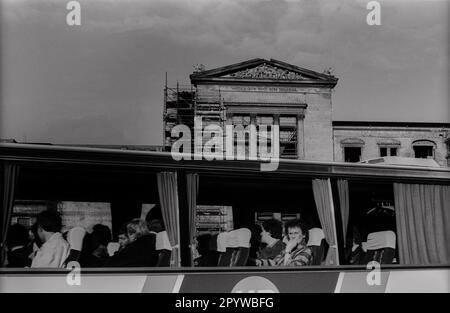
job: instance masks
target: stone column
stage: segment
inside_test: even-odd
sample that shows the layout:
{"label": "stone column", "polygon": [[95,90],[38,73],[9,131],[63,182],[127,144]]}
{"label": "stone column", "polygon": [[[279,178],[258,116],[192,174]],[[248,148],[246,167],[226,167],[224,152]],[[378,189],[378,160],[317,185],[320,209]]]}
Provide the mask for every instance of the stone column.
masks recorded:
{"label": "stone column", "polygon": [[297,117],[297,159],[305,159],[305,155],[304,138],[304,114],[298,114]]}
{"label": "stone column", "polygon": [[[273,117],[273,124],[279,127],[280,125],[280,115],[278,114],[274,114]],[[271,154],[273,155],[275,139],[274,137],[273,140],[271,142]],[[278,139],[278,143],[280,146],[280,135],[278,131],[278,136],[277,141]],[[279,153],[280,155],[274,157],[280,157],[281,153]],[[278,151],[280,151],[281,147],[280,148],[279,146]],[[272,128],[272,132],[273,134],[273,130]]]}
{"label": "stone column", "polygon": [[229,112],[226,113],[225,128],[223,129],[224,133],[224,155],[226,159],[231,159],[231,161],[234,157],[235,152],[234,149],[234,134],[232,131],[230,135],[227,134],[227,126],[230,125],[232,126],[233,124],[232,122],[233,114]]}
{"label": "stone column", "polygon": [[[253,151],[255,152],[253,156],[253,157],[257,157],[258,155],[257,147],[258,147],[257,143],[258,139],[257,131],[256,114],[250,114],[250,123],[253,127],[250,128],[249,145],[249,149],[248,154],[251,158],[251,151]],[[254,129],[256,131],[251,131]]]}

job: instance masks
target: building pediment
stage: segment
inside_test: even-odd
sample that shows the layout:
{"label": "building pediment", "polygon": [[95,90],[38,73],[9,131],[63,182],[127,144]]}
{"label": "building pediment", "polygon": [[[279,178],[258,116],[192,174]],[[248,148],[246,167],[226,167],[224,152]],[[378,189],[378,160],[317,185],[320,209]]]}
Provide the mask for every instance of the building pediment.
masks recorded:
{"label": "building pediment", "polygon": [[214,69],[195,72],[190,76],[192,84],[207,83],[212,83],[257,84],[271,83],[280,84],[309,85],[325,85],[333,87],[336,85],[338,79],[333,76],[298,67],[287,63],[272,59],[268,60],[262,59],[253,59],[251,60]]}

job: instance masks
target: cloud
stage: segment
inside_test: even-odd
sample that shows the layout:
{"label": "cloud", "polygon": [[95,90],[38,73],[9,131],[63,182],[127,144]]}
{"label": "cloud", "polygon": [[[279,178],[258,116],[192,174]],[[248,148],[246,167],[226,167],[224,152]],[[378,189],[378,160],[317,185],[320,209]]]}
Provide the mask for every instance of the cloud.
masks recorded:
{"label": "cloud", "polygon": [[[256,57],[274,58],[319,71],[330,66],[335,68],[335,75],[340,78],[333,101],[339,118],[345,117],[352,118],[352,114],[366,114],[367,121],[374,112],[391,118],[389,106],[398,105],[397,112],[408,111],[404,119],[420,120],[422,107],[416,104],[418,114],[412,116],[411,103],[433,101],[433,105],[448,113],[448,83],[450,42],[449,41],[450,1],[408,1],[390,0],[382,1],[382,26],[370,26],[366,25],[367,1],[333,0],[127,0],[81,0],[81,27],[70,28],[65,22],[67,1],[55,0],[3,0],[1,13],[3,73],[2,115],[7,121],[0,126],[14,137],[21,139],[20,132],[27,127],[42,138],[53,135],[54,141],[75,140],[79,137],[94,141],[88,134],[96,135],[99,141],[111,136],[111,141],[142,143],[161,142],[162,87],[165,71],[169,72],[169,78],[187,81],[193,63],[204,63],[209,68],[233,63]],[[81,126],[75,137],[69,132],[58,119]],[[84,120],[89,124],[86,132],[81,128]],[[105,123],[105,130],[93,131]],[[154,134],[152,139],[146,139],[151,130]],[[446,114],[435,113],[437,119]]]}
{"label": "cloud", "polygon": [[[369,66],[383,66],[387,68],[394,68],[408,66],[408,62],[399,57],[424,46],[431,47],[436,44],[436,40],[445,40],[449,34],[447,28],[436,22],[436,16],[440,16],[439,21],[448,20],[449,3],[436,1],[432,9],[426,2],[382,1],[382,26],[370,27],[365,23],[367,11],[365,1],[292,0],[288,1],[278,0],[154,0],[150,1],[138,0],[123,1],[119,0],[102,0],[96,1],[80,0],[82,11],[82,25],[79,29],[84,32],[131,33],[138,31],[157,33],[178,44],[216,47],[236,55],[253,54],[257,51],[279,55],[290,60],[301,54],[317,54],[323,57],[338,52],[333,58],[360,58],[360,63]],[[63,24],[65,11],[64,2],[53,0],[9,1],[5,4],[7,20],[12,19],[16,22],[58,23]],[[428,47],[422,52],[434,54]],[[422,16],[419,22],[415,19],[418,15]],[[410,61],[421,62],[411,58]]]}

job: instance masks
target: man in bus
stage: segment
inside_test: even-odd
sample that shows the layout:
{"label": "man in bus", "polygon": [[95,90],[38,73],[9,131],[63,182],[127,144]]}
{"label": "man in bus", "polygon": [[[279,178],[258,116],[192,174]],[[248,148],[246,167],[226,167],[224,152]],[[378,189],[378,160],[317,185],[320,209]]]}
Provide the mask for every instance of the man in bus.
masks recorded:
{"label": "man in bus", "polygon": [[307,233],[307,229],[304,223],[299,219],[298,219],[287,222],[285,225],[285,231],[288,238],[285,249],[277,256],[273,260],[269,260],[269,264],[275,266],[299,266],[310,265],[312,260],[312,253],[311,249],[306,246],[306,239],[305,234]]}
{"label": "man in bus", "polygon": [[37,233],[39,238],[43,243],[37,252],[32,262],[31,267],[36,268],[57,268],[62,267],[64,262],[69,254],[69,245],[60,232],[62,226],[62,222],[60,214],[57,211],[47,210],[38,214],[37,219],[37,226],[38,224]]}
{"label": "man in bus", "polygon": [[282,240],[282,235],[283,229],[282,224],[279,220],[275,219],[266,220],[262,223],[261,242],[266,246],[257,252],[256,266],[265,266],[269,265],[269,260],[272,260],[284,250],[286,245]]}
{"label": "man in bus", "polygon": [[147,223],[143,220],[137,218],[130,221],[126,226],[128,239],[128,242],[125,247],[116,253],[105,262],[104,267],[152,267],[157,265],[158,260],[158,256],[155,249],[156,239],[155,233],[149,231]]}

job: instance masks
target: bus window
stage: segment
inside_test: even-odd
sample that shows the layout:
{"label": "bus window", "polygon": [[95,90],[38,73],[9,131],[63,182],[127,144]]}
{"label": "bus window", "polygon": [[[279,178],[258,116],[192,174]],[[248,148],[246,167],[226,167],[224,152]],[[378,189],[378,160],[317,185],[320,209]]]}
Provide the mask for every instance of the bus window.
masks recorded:
{"label": "bus window", "polygon": [[[154,266],[167,264],[167,254],[170,262],[170,242],[167,246],[167,233],[161,235],[154,232],[156,219],[152,219],[153,224],[149,225],[145,219],[149,212],[154,210],[155,204],[159,202],[156,173],[116,170],[108,170],[67,167],[22,167],[16,190],[11,225],[22,225],[30,234],[26,255],[33,267],[32,259],[39,253],[44,253],[46,247],[54,244],[63,249],[68,246],[65,262],[55,267],[64,266],[70,261],[78,261],[82,267],[131,267]],[[13,255],[10,251],[19,249],[17,245],[12,248],[14,232],[9,235],[9,255]],[[51,221],[39,219],[43,212],[50,212]],[[16,267],[12,259],[7,257],[4,266]],[[125,255],[114,262],[108,261],[120,252]],[[165,261],[159,259],[161,251],[166,256]],[[126,235],[127,240],[122,240],[120,245],[118,239]],[[156,245],[162,248],[156,252]],[[58,242],[54,241],[59,236]]]}
{"label": "bus window", "polygon": [[[199,266],[216,266],[259,265],[276,266],[275,262],[256,262],[261,249],[278,243],[285,248],[290,235],[284,226],[299,219],[302,221],[302,244],[310,251],[308,245],[309,228],[322,229],[317,212],[310,179],[298,180],[284,180],[276,178],[247,177],[200,175],[199,180],[199,189],[197,201],[197,221],[208,221],[201,232],[197,232],[197,243],[200,247],[197,252],[195,264]],[[271,232],[263,228],[266,222],[272,220],[278,220],[280,225],[279,238],[265,239],[260,238]],[[248,240],[240,246],[234,246],[235,236],[239,236]],[[318,261],[308,261],[308,265],[319,265],[323,260],[324,252]],[[225,230],[224,225],[227,218],[233,220],[227,223],[233,226],[233,230]],[[228,208],[228,214],[225,209],[222,214],[212,212],[213,208]],[[245,262],[238,258],[244,254]],[[234,243],[224,249],[228,242]],[[204,244],[206,239],[210,240],[208,244]],[[327,249],[324,244],[321,249]],[[319,239],[319,246],[323,242]],[[240,264],[233,263],[234,260]]]}
{"label": "bus window", "polygon": [[447,227],[450,222],[450,215],[447,214],[450,201],[450,186],[417,180],[412,183],[398,182],[391,183],[354,181],[349,183],[350,207],[349,221],[347,230],[346,259],[346,264],[366,264],[371,261],[376,261],[383,264],[417,265],[426,266],[434,264],[448,264],[449,260],[446,242],[450,234]]}
{"label": "bus window", "polygon": [[366,264],[373,260],[383,264],[387,264],[398,263],[398,251],[396,241],[396,223],[393,192],[391,183],[381,183],[353,182],[349,183],[350,201],[349,221],[347,229],[345,264],[357,265],[358,264]]}

